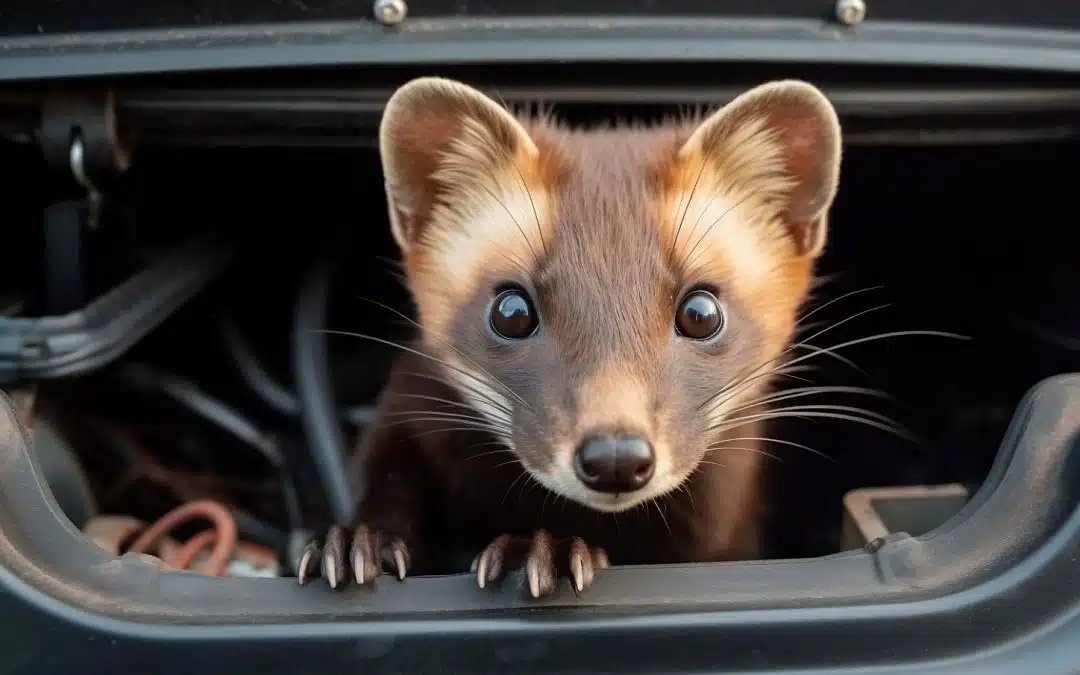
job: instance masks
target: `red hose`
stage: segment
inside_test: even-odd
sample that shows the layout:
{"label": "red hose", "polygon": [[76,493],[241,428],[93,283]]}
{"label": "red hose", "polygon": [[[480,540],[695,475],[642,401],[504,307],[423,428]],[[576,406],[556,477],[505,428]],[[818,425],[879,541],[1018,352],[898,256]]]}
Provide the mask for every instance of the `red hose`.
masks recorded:
{"label": "red hose", "polygon": [[207,573],[217,577],[223,575],[236,549],[238,541],[238,527],[227,507],[213,500],[200,500],[181,505],[166,514],[143,532],[130,547],[131,552],[148,553],[154,550],[165,536],[177,526],[196,519],[210,520],[214,529],[200,533],[188,541],[168,564],[184,570],[206,546],[213,541],[213,547],[207,566]]}

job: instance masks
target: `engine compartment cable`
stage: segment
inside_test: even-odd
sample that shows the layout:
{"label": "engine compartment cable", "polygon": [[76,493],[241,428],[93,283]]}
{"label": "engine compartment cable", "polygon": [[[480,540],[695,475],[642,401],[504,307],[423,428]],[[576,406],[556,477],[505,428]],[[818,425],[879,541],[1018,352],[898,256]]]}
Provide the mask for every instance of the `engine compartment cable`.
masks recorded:
{"label": "engine compartment cable", "polygon": [[290,530],[298,529],[303,523],[298,493],[284,455],[275,437],[260,430],[259,427],[228,405],[205,392],[188,380],[171,374],[159,371],[144,364],[133,363],[126,365],[121,374],[127,382],[136,388],[163,393],[190,410],[228,432],[260,453],[277,472],[281,488],[282,501]]}
{"label": "engine compartment cable", "polygon": [[293,370],[299,399],[301,419],[310,454],[317,470],[332,518],[339,523],[347,523],[352,516],[353,502],[345,466],[345,442],[330,376],[327,336],[325,332],[331,284],[331,265],[327,259],[318,259],[300,285],[295,304],[292,338]]}
{"label": "engine compartment cable", "polygon": [[210,557],[206,565],[206,573],[215,576],[223,576],[236,549],[239,537],[237,525],[228,508],[214,500],[199,500],[176,507],[143,531],[129,547],[129,551],[139,553],[151,553],[173,529],[190,521],[201,519],[211,521],[213,529],[194,535],[167,563],[174,567],[184,570],[208,544],[212,544]]}
{"label": "engine compartment cable", "polygon": [[[261,400],[271,408],[284,415],[296,417],[300,414],[300,402],[295,394],[277,381],[264,367],[243,335],[234,317],[223,314],[219,320],[223,339],[227,350],[241,378]],[[373,417],[373,406],[358,405],[343,408],[342,413],[345,420],[358,427],[362,427],[370,423]]]}

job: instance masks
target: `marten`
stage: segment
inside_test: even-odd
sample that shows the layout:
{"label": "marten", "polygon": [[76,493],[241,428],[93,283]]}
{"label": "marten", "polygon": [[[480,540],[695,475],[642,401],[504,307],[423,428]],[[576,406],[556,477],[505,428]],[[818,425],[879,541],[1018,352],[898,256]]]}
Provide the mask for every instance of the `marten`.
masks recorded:
{"label": "marten", "polygon": [[378,137],[392,230],[403,257],[404,278],[415,304],[419,338],[402,348],[355,458],[362,494],[353,523],[333,527],[309,544],[297,565],[301,585],[320,574],[332,588],[372,584],[384,570],[398,577],[471,568],[481,589],[517,569],[530,597],[548,596],[563,579],[581,593],[607,565],[744,560],[762,556],[761,477],[769,394],[792,348],[799,310],[810,294],[815,265],[826,243],[828,213],[838,189],[842,136],[836,111],[818,88],[796,80],[774,81],[749,90],[714,112],[656,123],[573,130],[546,114],[516,115],[469,85],[427,76],[404,84],[387,101]]}

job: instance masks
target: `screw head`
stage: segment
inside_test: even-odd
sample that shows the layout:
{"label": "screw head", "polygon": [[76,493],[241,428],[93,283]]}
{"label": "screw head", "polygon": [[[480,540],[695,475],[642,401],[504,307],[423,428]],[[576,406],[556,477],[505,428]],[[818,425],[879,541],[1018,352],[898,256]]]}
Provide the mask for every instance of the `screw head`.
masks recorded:
{"label": "screw head", "polygon": [[376,0],[374,4],[374,14],[377,20],[385,25],[395,25],[401,23],[406,17],[408,12],[408,8],[405,0]]}
{"label": "screw head", "polygon": [[867,12],[867,7],[864,0],[837,0],[835,7],[835,14],[838,20],[845,25],[852,26],[859,24],[864,20]]}

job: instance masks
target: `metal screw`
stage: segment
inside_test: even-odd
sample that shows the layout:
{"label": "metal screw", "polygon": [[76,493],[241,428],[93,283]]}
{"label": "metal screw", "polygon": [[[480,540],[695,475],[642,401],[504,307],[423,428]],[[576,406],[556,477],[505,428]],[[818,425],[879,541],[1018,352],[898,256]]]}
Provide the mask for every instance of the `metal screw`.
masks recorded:
{"label": "metal screw", "polygon": [[408,7],[405,0],[376,0],[374,4],[374,12],[376,19],[385,25],[395,25],[400,23],[405,20],[408,12]]}
{"label": "metal screw", "polygon": [[865,19],[867,8],[864,0],[837,0],[835,7],[835,14],[838,20],[844,24],[849,26],[853,26],[859,24]]}

